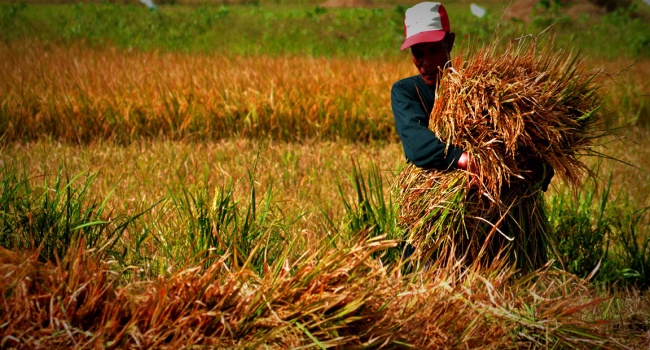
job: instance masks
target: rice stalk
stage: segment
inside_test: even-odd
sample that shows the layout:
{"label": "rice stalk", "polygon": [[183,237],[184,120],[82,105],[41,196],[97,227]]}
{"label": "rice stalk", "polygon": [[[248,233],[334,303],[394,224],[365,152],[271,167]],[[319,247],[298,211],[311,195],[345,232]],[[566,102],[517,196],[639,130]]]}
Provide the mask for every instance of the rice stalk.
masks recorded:
{"label": "rice stalk", "polygon": [[[334,248],[327,244],[310,244],[302,256],[291,258],[294,247],[289,247],[267,275],[262,276],[245,266],[235,270],[227,267],[227,255],[206,267],[203,263],[154,279],[120,284],[119,273],[84,250],[83,242],[70,249],[60,265],[39,261],[34,254],[0,249],[0,291],[4,301],[0,305],[0,330],[3,347],[16,348],[48,347],[61,348],[164,348],[197,346],[221,348],[435,348],[505,349],[550,347],[569,348],[625,348],[619,336],[597,312],[603,301],[585,281],[566,273],[547,269],[513,280],[514,268],[501,261],[486,267],[477,263],[465,268],[435,260],[427,271],[401,277],[397,270],[387,269],[372,255],[397,244],[379,237],[367,239],[362,232],[357,240]],[[610,312],[608,318],[617,320],[627,333],[622,341],[636,343],[641,333],[627,328],[633,321]]]}
{"label": "rice stalk", "polygon": [[433,257],[450,256],[469,262],[484,259],[487,264],[503,252],[507,258],[524,270],[531,271],[545,265],[549,248],[553,249],[540,188],[542,179],[553,169],[557,177],[574,188],[579,187],[585,175],[592,175],[579,156],[589,154],[595,139],[600,136],[596,128],[600,99],[598,91],[602,84],[601,72],[585,72],[579,55],[566,50],[552,51],[552,39],[521,37],[511,41],[504,52],[498,52],[496,43],[480,49],[465,61],[459,56],[442,76],[431,116],[430,127],[442,141],[467,151],[472,157],[467,171],[425,171],[410,165],[403,170],[397,181],[404,225],[409,230],[405,240],[418,247],[419,257],[427,260]]}

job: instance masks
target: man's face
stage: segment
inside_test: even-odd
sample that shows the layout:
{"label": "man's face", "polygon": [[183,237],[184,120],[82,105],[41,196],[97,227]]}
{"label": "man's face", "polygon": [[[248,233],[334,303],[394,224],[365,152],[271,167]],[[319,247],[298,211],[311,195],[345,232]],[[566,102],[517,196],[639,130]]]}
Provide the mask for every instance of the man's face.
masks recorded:
{"label": "man's face", "polygon": [[427,85],[433,86],[437,83],[440,70],[444,68],[444,67],[450,59],[448,46],[444,39],[438,42],[422,43],[411,46],[412,59],[420,74]]}

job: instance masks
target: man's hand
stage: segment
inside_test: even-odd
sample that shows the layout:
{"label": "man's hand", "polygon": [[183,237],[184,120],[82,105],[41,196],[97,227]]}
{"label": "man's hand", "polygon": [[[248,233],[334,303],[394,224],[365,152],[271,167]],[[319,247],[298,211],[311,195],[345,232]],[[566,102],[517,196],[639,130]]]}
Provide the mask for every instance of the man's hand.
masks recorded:
{"label": "man's hand", "polygon": [[548,164],[545,163],[545,175],[544,179],[542,183],[542,189],[545,193],[547,190],[551,180],[554,176],[554,168]]}
{"label": "man's hand", "polygon": [[525,165],[525,177],[535,186],[540,186],[541,190],[545,192],[547,191],[551,180],[554,176],[554,171],[553,167],[548,164],[540,159],[530,159]]}
{"label": "man's hand", "polygon": [[459,169],[467,170],[468,165],[469,161],[469,156],[467,152],[463,152],[459,158],[459,159],[456,165]]}

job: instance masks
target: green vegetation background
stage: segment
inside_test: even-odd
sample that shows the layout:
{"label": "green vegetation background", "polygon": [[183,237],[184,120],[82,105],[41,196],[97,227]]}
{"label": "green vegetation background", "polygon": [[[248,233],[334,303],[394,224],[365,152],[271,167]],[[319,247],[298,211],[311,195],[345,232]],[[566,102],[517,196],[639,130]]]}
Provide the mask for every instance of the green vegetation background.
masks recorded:
{"label": "green vegetation background", "polygon": [[[159,6],[157,10],[151,10],[140,4],[85,3],[50,5],[0,4],[0,37],[4,40],[16,40],[28,37],[66,43],[82,40],[94,45],[117,45],[117,47],[150,50],[155,49],[188,52],[205,52],[236,55],[289,54],[328,56],[382,57],[398,55],[403,33],[403,14],[408,5],[383,5],[371,8],[325,8],[311,2],[288,3],[279,2],[230,5],[221,4],[187,5],[180,4]],[[650,26],[648,6],[640,1],[625,9],[620,9],[598,18],[585,14],[576,19],[570,19],[556,2],[540,2],[533,12],[531,24],[516,20],[500,20],[505,9],[503,4],[490,4],[486,6],[488,12],[482,19],[472,15],[468,2],[447,1],[446,6],[452,20],[452,30],[462,37],[467,35],[474,40],[491,40],[498,26],[500,35],[537,33],[550,25],[558,35],[558,45],[572,45],[598,57],[650,57]]]}

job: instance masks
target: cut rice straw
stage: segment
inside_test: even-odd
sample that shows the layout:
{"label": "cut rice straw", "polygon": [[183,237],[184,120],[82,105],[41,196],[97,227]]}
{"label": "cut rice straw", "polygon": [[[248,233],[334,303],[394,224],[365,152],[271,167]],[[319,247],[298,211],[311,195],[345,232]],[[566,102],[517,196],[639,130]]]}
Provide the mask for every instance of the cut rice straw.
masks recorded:
{"label": "cut rice straw", "polygon": [[579,157],[589,153],[595,139],[601,136],[595,127],[601,102],[598,91],[603,84],[604,75],[599,71],[585,72],[580,56],[570,50],[555,50],[552,37],[540,36],[515,38],[509,42],[504,52],[500,52],[496,41],[478,50],[464,61],[460,54],[442,74],[429,126],[443,142],[461,148],[470,155],[468,170],[435,171],[421,169],[408,164],[397,180],[403,223],[408,232],[405,239],[416,247],[420,258],[425,260],[450,255],[468,262],[484,259],[487,264],[498,256],[505,256],[523,270],[531,271],[544,265],[553,246],[548,230],[541,188],[543,180],[552,174],[574,188],[580,186],[585,176],[593,175]]}

